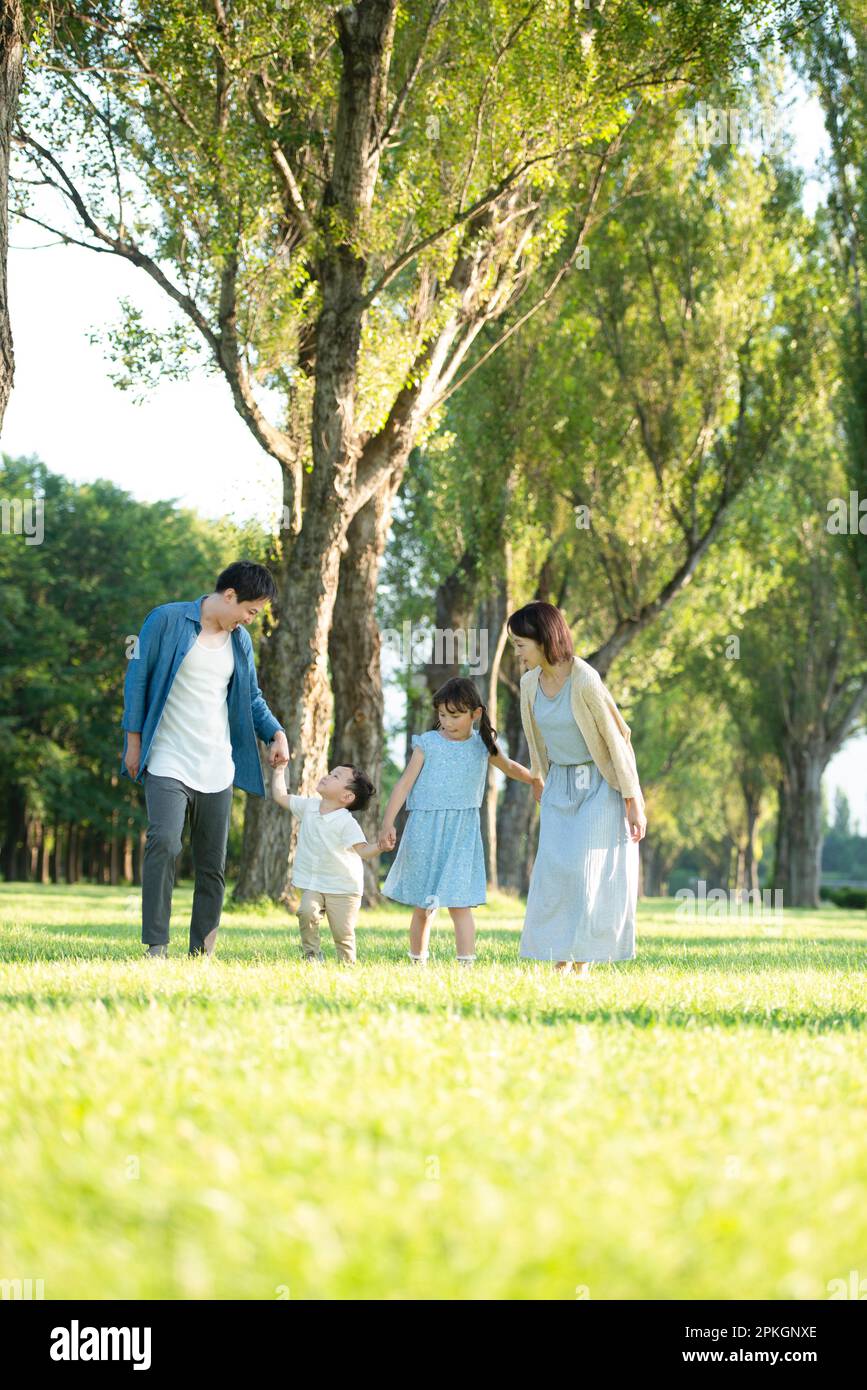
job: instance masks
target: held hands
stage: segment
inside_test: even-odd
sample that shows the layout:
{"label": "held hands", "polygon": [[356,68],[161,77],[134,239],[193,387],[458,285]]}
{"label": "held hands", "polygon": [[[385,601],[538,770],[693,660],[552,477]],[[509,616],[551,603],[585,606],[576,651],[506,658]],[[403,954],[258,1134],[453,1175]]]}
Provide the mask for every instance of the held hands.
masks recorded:
{"label": "held hands", "polygon": [[390,850],[394,848],[396,843],[396,830],[392,827],[387,827],[383,826],[377,837],[377,844],[380,850]]}
{"label": "held hands", "polygon": [[625,801],[627,821],[631,840],[638,843],[646,834],[647,824],[643,802],[639,802],[636,798],[626,798]]}
{"label": "held hands", "polygon": [[287,766],[289,762],[289,755],[288,744],[285,734],[282,730],[278,730],[269,746],[268,761],[273,770]]}

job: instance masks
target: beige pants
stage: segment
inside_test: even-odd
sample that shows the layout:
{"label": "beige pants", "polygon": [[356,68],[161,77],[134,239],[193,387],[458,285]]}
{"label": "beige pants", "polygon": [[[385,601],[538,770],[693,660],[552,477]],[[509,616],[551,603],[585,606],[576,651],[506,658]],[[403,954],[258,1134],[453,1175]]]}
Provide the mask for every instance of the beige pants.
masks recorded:
{"label": "beige pants", "polygon": [[303,889],[298,911],[302,950],[306,959],[323,960],[320,938],[320,927],[323,909],[328,921],[340,961],[349,964],[356,962],[355,925],[361,902],[361,894],[325,893],[310,889]]}

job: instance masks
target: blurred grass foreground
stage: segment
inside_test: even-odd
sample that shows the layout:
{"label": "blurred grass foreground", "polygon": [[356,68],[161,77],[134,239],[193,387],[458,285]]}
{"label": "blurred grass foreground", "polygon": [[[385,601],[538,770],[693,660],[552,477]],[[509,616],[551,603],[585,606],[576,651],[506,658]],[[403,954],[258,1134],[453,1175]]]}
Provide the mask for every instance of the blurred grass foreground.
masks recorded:
{"label": "blurred grass foreground", "polygon": [[406,961],[408,913],[391,905],[361,914],[358,968],[341,971],[328,941],[325,967],[306,966],[299,958],[297,922],[280,909],[226,912],[214,963],[186,958],[190,885],[177,890],[169,960],[142,960],[135,894],[102,887],[28,887],[0,885],[0,988],[3,1010],[0,1207],[0,1280],[41,1280],[45,1299],[825,1299],[854,1270],[867,1279],[865,1008],[866,915],[833,907],[762,918],[684,918],[670,899],[642,903],[635,961],[594,967],[587,980],[561,976],[516,956],[524,904],[503,895],[478,911],[479,960],[471,970],[457,968],[449,918],[434,924],[431,967],[417,970]]}

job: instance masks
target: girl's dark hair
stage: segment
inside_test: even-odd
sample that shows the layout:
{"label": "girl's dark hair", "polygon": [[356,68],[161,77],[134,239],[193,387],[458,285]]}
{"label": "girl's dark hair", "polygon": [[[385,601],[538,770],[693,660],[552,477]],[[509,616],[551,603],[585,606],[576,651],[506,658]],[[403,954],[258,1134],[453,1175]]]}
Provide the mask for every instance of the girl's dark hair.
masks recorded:
{"label": "girl's dark hair", "polygon": [[[486,708],[474,683],[467,678],[457,677],[448,680],[435,692],[432,702],[434,709],[438,710],[442,704],[463,712],[481,707],[480,734],[489,752],[494,755],[500,754],[496,739],[497,731],[491,725]],[[438,728],[438,719],[432,727]]]}
{"label": "girl's dark hair", "polygon": [[278,591],[276,583],[270,572],[265,566],[247,561],[236,561],[223,570],[216,580],[215,591],[219,593],[231,588],[235,590],[237,602],[247,602],[259,599],[272,601],[277,598]]}
{"label": "girl's dark hair", "polygon": [[553,605],[543,601],[532,601],[510,615],[507,624],[508,631],[516,636],[530,639],[542,647],[547,661],[552,665],[571,659],[574,655],[574,647],[568,625],[561,610]]}

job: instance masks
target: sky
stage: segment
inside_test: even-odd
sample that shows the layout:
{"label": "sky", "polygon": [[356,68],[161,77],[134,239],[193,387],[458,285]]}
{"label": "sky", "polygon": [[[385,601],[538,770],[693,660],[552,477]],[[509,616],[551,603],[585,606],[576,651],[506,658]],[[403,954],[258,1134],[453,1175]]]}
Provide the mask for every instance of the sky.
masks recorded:
{"label": "sky", "polygon": [[[281,497],[278,465],[260,449],[235,411],[223,378],[197,373],[188,382],[160,384],[141,404],[112,384],[104,348],[87,337],[119,321],[119,299],[131,298],[154,328],[166,327],[172,319],[164,295],[145,273],[114,256],[61,245],[44,246],[51,236],[18,220],[10,226],[9,285],[16,363],[15,384],[4,424],[0,448],[12,456],[35,454],[50,468],[78,482],[107,478],[145,502],[173,498],[209,517],[258,518],[267,524],[280,514]],[[828,767],[825,784],[832,805],[837,786],[847,793],[855,822],[867,831],[867,738],[852,739]],[[816,161],[826,148],[821,109],[803,90],[795,87],[784,121],[793,135],[798,159],[807,174],[816,173]],[[809,180],[804,202],[811,212],[823,193],[820,177]],[[400,711],[393,692],[388,696],[388,720],[396,722]]]}

